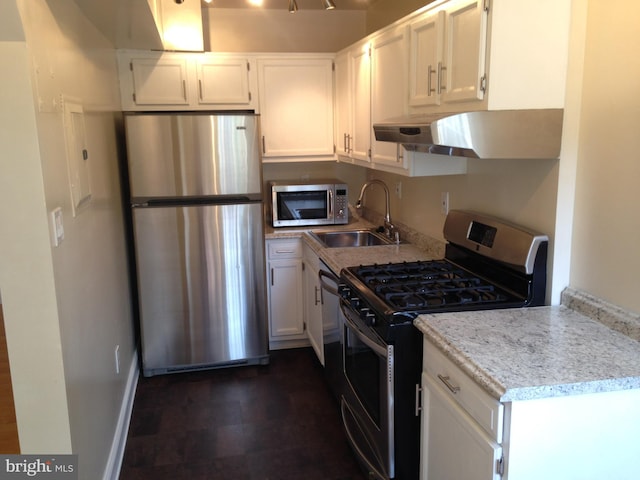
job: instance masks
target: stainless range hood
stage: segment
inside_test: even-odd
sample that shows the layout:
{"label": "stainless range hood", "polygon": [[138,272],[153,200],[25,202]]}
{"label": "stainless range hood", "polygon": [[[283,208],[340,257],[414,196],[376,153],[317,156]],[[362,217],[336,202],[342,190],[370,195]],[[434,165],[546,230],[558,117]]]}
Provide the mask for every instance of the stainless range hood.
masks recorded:
{"label": "stainless range hood", "polygon": [[560,154],[563,109],[532,109],[530,110],[507,110],[479,111],[460,113],[444,113],[394,119],[373,125],[376,140],[403,144],[408,150],[464,157],[490,159],[558,159]]}

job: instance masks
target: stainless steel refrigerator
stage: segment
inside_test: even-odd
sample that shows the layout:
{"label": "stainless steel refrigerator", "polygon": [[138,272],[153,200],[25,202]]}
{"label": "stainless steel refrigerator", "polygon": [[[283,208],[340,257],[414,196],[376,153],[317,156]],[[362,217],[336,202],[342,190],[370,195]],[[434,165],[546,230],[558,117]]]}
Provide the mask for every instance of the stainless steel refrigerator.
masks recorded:
{"label": "stainless steel refrigerator", "polygon": [[140,326],[142,369],[145,376],[188,370],[211,368],[243,364],[268,364],[268,347],[264,261],[262,180],[260,159],[258,117],[252,114],[148,113],[126,113],[124,118],[127,144],[128,179],[137,285],[137,296]]}

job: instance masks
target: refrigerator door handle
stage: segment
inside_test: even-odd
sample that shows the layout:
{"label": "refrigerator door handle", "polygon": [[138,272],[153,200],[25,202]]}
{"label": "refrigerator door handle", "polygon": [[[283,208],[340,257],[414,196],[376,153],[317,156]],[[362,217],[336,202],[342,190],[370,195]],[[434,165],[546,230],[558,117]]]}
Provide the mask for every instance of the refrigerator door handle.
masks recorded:
{"label": "refrigerator door handle", "polygon": [[205,205],[215,204],[216,205],[231,205],[247,203],[253,203],[261,201],[259,194],[256,198],[246,195],[226,195],[224,196],[183,197],[165,198],[137,199],[132,199],[131,204],[132,207],[147,207],[170,206]]}

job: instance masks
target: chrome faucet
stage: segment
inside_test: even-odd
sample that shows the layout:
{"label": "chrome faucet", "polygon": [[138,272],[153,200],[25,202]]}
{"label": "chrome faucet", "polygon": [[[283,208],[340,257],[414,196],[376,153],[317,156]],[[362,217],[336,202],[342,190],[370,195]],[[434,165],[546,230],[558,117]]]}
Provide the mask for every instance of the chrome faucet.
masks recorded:
{"label": "chrome faucet", "polygon": [[360,194],[355,206],[357,210],[362,208],[362,203],[366,189],[373,184],[377,184],[383,187],[385,195],[385,206],[384,229],[387,237],[399,243],[399,235],[391,221],[390,216],[390,199],[388,187],[383,181],[377,179],[373,179],[364,183],[361,189]]}

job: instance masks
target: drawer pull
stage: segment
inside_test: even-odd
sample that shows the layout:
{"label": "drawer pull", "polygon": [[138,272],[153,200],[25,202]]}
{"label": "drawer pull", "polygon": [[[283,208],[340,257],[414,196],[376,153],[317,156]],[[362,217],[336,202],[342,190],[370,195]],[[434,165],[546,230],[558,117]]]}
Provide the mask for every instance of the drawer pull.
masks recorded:
{"label": "drawer pull", "polygon": [[444,376],[440,374],[437,375],[437,376],[453,394],[456,394],[460,391],[460,387],[458,386],[453,385],[450,381],[450,377],[448,376]]}

